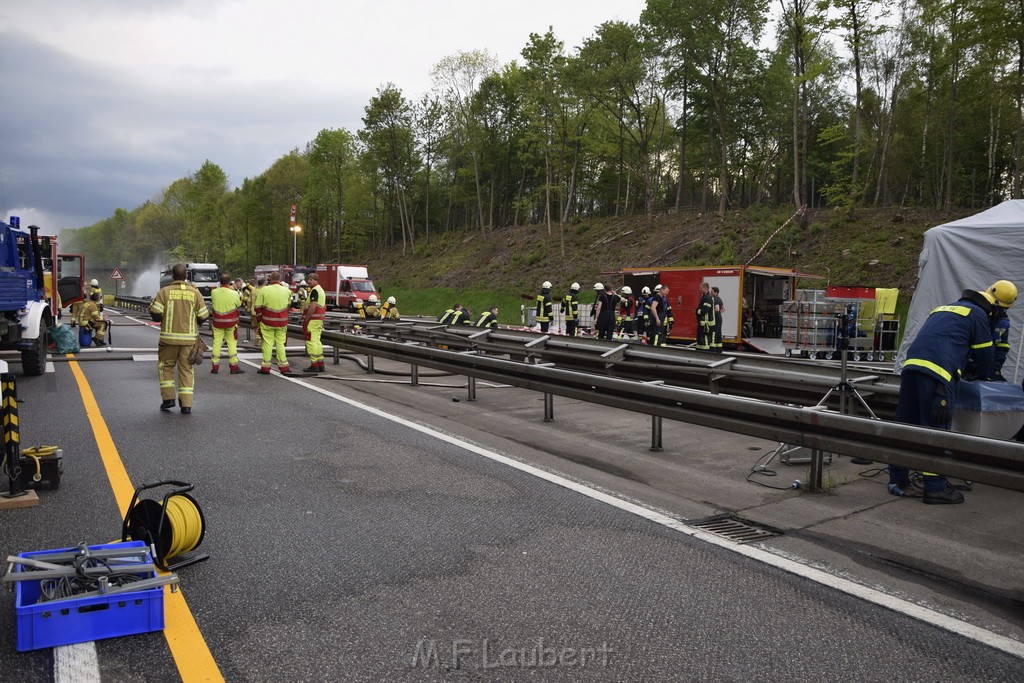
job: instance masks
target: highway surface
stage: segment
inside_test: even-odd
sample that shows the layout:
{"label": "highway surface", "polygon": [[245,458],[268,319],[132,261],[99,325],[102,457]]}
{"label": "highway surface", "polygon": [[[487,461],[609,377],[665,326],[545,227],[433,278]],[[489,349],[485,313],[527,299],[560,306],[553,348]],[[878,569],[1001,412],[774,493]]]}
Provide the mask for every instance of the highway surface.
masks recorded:
{"label": "highway surface", "polygon": [[[5,592],[0,630],[0,666],[5,680],[177,681],[482,681],[901,680],[1010,681],[1024,678],[1024,658],[883,607],[695,536],[675,519],[597,490],[433,427],[427,414],[416,425],[367,405],[349,383],[257,375],[250,359],[244,375],[210,375],[208,359],[198,370],[194,413],[160,412],[155,359],[156,330],[141,320],[115,314],[114,353],[83,353],[81,362],[58,361],[44,376],[18,379],[23,444],[58,443],[65,451],[65,474],[59,491],[42,491],[36,508],[0,512],[0,548],[5,554],[114,541],[120,536],[121,509],[133,486],[166,479],[189,480],[208,523],[202,549],[212,559],[180,570],[182,592],[170,600],[165,632],[98,641],[93,664],[90,648],[14,652],[13,595]],[[293,369],[308,364],[295,356]]]}

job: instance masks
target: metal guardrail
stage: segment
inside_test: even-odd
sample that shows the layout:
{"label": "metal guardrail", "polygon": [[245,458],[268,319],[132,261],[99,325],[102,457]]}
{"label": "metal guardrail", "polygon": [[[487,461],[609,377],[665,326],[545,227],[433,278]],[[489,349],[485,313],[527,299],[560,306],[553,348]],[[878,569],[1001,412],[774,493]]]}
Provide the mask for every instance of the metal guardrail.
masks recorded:
{"label": "metal guardrail", "polygon": [[[380,357],[412,365],[414,385],[420,365],[469,377],[470,400],[475,399],[475,380],[481,379],[542,392],[545,396],[545,419],[553,418],[552,395],[572,398],[652,416],[652,445],[660,440],[660,420],[664,418],[811,448],[815,452],[831,452],[929,471],[1024,492],[1024,444],[843,414],[814,405],[792,405],[789,394],[829,388],[839,381],[838,370],[817,364],[792,370],[793,361],[723,357],[709,361],[706,354],[675,349],[630,348],[630,344],[551,337],[543,335],[399,322],[370,322],[362,335],[325,330],[323,344],[370,357]],[[899,378],[882,371],[852,379],[863,393],[895,405]],[[646,378],[647,373],[675,373],[675,378],[701,377],[702,389],[670,385],[664,378]],[[756,396],[728,395],[728,381],[741,388],[745,383],[763,387],[755,392],[774,393],[775,401]],[[123,304],[148,307],[148,299]]]}

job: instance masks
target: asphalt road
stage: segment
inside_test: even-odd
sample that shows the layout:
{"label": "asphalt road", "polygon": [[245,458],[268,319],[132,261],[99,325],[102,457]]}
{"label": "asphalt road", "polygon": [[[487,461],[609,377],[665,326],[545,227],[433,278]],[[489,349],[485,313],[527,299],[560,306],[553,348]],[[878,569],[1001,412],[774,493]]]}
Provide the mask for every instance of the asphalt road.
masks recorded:
{"label": "asphalt road", "polygon": [[[553,680],[557,681],[822,680],[1021,680],[1023,660],[746,558],[480,455],[453,443],[349,405],[278,376],[210,374],[208,360],[198,371],[194,414],[160,413],[155,359],[116,360],[81,361],[80,365],[133,485],[174,478],[192,482],[208,524],[202,548],[212,559],[180,570],[183,594],[223,678],[233,681]],[[0,548],[5,554],[114,540],[121,534],[119,513],[70,364],[59,361],[45,376],[19,379],[23,444],[58,443],[65,449],[65,472],[60,491],[42,491],[38,508],[0,512]],[[97,642],[103,681],[168,681],[180,676],[164,634],[154,633]],[[52,680],[52,650],[15,654],[13,619],[0,619],[0,667],[6,680]],[[156,331],[142,325],[115,328],[116,346],[154,347]],[[4,592],[2,608],[13,614],[13,596]],[[329,388],[352,397],[345,385]]]}

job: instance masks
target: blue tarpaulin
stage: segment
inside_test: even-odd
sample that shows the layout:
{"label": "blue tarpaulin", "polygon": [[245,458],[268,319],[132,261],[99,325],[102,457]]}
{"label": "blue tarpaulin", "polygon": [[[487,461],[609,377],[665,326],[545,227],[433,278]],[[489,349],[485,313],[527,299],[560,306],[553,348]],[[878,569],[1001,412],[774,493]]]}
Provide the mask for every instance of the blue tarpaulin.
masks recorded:
{"label": "blue tarpaulin", "polygon": [[971,382],[960,382],[958,386],[955,405],[957,409],[968,410],[979,412],[999,412],[1024,411],[1024,389],[1021,385],[1007,382],[993,382],[973,381]]}

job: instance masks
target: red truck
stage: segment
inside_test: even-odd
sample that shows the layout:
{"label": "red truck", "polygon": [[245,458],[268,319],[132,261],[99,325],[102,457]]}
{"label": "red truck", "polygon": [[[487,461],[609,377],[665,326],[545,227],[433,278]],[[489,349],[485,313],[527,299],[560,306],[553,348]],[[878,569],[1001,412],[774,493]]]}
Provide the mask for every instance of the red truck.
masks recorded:
{"label": "red truck", "polygon": [[697,323],[695,311],[699,297],[699,287],[702,282],[719,287],[724,306],[722,338],[726,346],[737,348],[747,346],[762,350],[769,345],[760,340],[774,339],[777,346],[782,330],[781,305],[796,297],[796,278],[823,279],[819,276],[798,272],[793,269],[743,265],[720,266],[649,268],[627,268],[622,270],[623,284],[630,286],[637,295],[645,285],[653,289],[656,284],[669,285],[674,324],[669,339],[679,342],[696,340]]}
{"label": "red truck", "polygon": [[355,308],[354,304],[356,300],[367,301],[372,294],[379,300],[380,296],[373,282],[369,277],[367,265],[329,264],[316,264],[315,271],[319,278],[320,286],[324,289],[326,296],[326,302],[328,309],[339,309],[354,312]]}

